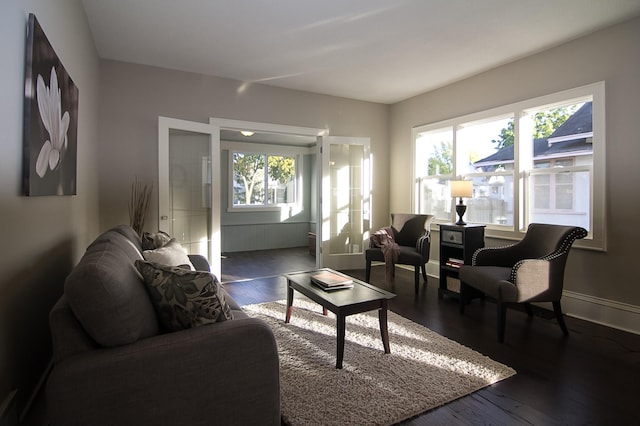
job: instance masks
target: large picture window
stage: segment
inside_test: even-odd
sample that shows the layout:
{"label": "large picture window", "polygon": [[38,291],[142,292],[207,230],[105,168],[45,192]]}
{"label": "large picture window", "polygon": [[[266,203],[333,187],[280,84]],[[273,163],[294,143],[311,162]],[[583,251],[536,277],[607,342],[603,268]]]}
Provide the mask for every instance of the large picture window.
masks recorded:
{"label": "large picture window", "polygon": [[467,206],[465,221],[487,225],[488,235],[511,238],[523,233],[531,222],[581,226],[589,231],[589,237],[578,245],[605,250],[604,206],[605,152],[604,111],[604,83],[598,83],[413,129],[414,147],[414,210],[420,213],[433,214],[441,222],[455,221],[454,201],[450,196],[450,181],[461,179],[473,181],[473,197],[464,201]]}

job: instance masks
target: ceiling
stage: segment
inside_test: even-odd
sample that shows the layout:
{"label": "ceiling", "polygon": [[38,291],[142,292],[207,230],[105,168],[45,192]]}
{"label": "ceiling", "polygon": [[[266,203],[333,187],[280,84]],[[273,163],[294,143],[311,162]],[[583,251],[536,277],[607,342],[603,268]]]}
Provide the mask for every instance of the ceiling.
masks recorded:
{"label": "ceiling", "polygon": [[239,89],[243,90],[256,83],[388,104],[397,102],[451,83],[639,15],[640,0],[294,0],[82,0],[98,52],[101,58],[149,65],[234,79],[244,82]]}
{"label": "ceiling", "polygon": [[278,145],[285,145],[303,147],[310,147],[315,145],[317,141],[317,137],[282,133],[256,132],[249,136],[242,135],[240,131],[229,129],[221,129],[220,134],[220,140],[229,141]]}

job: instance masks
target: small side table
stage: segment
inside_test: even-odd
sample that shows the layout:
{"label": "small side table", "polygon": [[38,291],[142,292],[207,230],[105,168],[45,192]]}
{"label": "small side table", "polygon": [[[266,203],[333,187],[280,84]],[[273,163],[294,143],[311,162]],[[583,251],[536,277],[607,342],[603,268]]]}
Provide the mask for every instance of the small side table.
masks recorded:
{"label": "small side table", "polygon": [[450,224],[440,224],[440,244],[439,249],[440,262],[440,275],[438,296],[441,300],[444,295],[450,296],[459,297],[460,286],[459,273],[459,267],[463,264],[470,265],[472,260],[473,255],[477,249],[484,247],[484,233],[485,225],[471,224],[462,225]]}

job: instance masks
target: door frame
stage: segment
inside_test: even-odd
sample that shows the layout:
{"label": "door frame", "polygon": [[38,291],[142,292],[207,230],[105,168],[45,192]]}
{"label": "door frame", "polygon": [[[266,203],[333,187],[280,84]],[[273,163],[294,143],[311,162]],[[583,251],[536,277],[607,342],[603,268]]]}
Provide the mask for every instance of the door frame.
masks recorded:
{"label": "door frame", "polygon": [[[340,137],[334,136],[328,137],[329,129],[314,128],[210,117],[209,124],[160,116],[158,121],[159,131],[158,141],[159,145],[159,171],[158,222],[161,230],[163,222],[170,220],[169,197],[167,192],[163,192],[162,188],[169,188],[169,138],[171,129],[195,132],[209,135],[212,166],[212,182],[221,182],[220,170],[221,154],[220,133],[221,129],[240,130],[245,130],[317,137],[316,151],[317,155],[316,165],[317,170],[316,219],[316,267],[324,267],[327,261],[323,255],[323,229],[324,213],[323,198],[325,174],[325,159],[328,155],[323,154],[324,147],[331,143],[351,143],[366,140],[366,152],[368,156],[369,166],[369,186],[371,177],[370,138]],[[211,208],[210,260],[211,270],[216,276],[221,276],[221,214],[220,209]],[[221,185],[211,185],[211,194],[212,206],[220,206],[221,194]],[[371,190],[368,194],[369,215],[371,203]],[[161,167],[162,163],[168,167]]]}
{"label": "door frame", "polygon": [[[293,135],[308,136],[319,138],[328,135],[329,129],[304,127],[260,122],[210,117],[209,124],[218,129],[218,138],[221,129],[235,130],[239,131],[243,130],[259,132],[276,133]],[[316,199],[316,227],[315,232],[317,236],[316,241],[316,267],[320,268],[322,264],[321,247],[321,220],[322,216],[320,202],[321,193],[317,190]],[[316,164],[320,164],[321,157],[317,156]],[[321,146],[322,142],[318,140],[315,147]],[[320,186],[321,175],[318,173],[318,183]],[[317,148],[316,153],[321,151]],[[220,187],[218,184],[218,189],[220,192]]]}

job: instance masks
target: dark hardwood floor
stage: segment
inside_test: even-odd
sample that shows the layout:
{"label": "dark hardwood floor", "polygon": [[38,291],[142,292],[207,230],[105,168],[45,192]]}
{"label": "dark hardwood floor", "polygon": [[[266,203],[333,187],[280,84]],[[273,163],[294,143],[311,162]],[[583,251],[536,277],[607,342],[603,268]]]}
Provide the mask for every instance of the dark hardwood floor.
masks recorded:
{"label": "dark hardwood floor", "polygon": [[[640,411],[637,405],[640,395],[640,336],[569,317],[565,318],[571,335],[565,338],[550,311],[537,309],[533,318],[518,310],[508,310],[505,343],[499,344],[496,338],[496,312],[495,303],[474,301],[466,308],[464,316],[459,314],[457,300],[451,298],[437,299],[437,279],[429,278],[416,297],[413,290],[413,272],[397,268],[395,284],[385,284],[384,265],[373,267],[371,283],[397,294],[396,298],[390,301],[390,309],[397,313],[515,369],[517,375],[402,423],[409,425],[640,425]],[[226,290],[242,305],[264,302],[286,298],[286,282],[280,273],[313,268],[315,261],[304,249],[288,249],[283,251],[236,253],[223,260],[222,272]],[[347,271],[356,278],[364,279],[364,269]]]}

